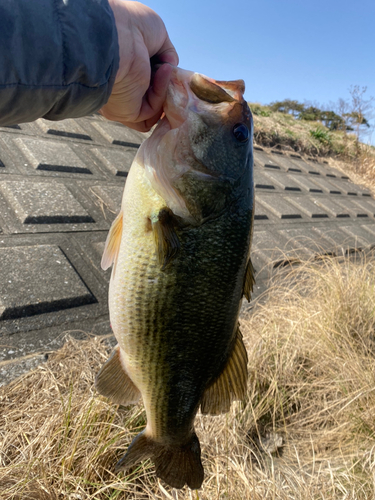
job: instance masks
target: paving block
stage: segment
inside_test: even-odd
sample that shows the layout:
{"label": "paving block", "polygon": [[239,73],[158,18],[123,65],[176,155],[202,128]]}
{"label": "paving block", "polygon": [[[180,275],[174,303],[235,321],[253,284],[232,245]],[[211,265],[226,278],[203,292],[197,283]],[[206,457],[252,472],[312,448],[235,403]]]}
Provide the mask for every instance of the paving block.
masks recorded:
{"label": "paving block", "polygon": [[329,183],[333,185],[336,190],[343,194],[345,194],[351,196],[357,196],[358,194],[357,190],[355,185],[349,182],[342,179],[333,179],[329,178]]}
{"label": "paving block", "polygon": [[290,204],[286,201],[280,196],[275,197],[263,195],[262,197],[258,197],[258,201],[264,208],[272,213],[281,219],[298,219],[302,218],[301,212],[294,206]]}
{"label": "paving block", "polygon": [[373,238],[370,233],[366,231],[365,227],[357,224],[350,224],[352,225],[344,226],[340,226],[340,229],[350,235],[356,238],[357,238],[360,243],[360,244],[369,245],[373,242]]}
{"label": "paving block", "polygon": [[313,232],[305,230],[302,228],[293,228],[289,229],[284,229],[279,231],[284,237],[287,241],[287,244],[283,248],[289,252],[289,256],[293,255],[293,257],[301,259],[309,259],[313,257],[318,252],[319,248],[314,237]]}
{"label": "paving block", "polygon": [[33,168],[37,170],[47,171],[64,172],[87,174],[92,174],[92,172],[78,156],[74,152],[68,144],[59,142],[35,139],[21,137],[14,140],[15,143],[30,163]]}
{"label": "paving block", "polygon": [[128,148],[123,150],[113,149],[99,148],[95,148],[91,150],[95,155],[105,166],[113,175],[118,176],[126,177],[128,173],[135,156],[136,152],[136,148]]}
{"label": "paving block", "polygon": [[365,230],[368,233],[370,233],[371,239],[371,243],[374,244],[375,242],[375,225],[371,224],[372,225],[369,225],[365,224],[367,225],[362,225],[361,228]]}
{"label": "paving block", "polygon": [[24,224],[48,224],[71,223],[80,223],[95,222],[91,216],[73,196],[64,184],[56,183],[42,183],[23,181],[4,181],[0,183],[0,192],[8,202],[20,222]]}
{"label": "paving block", "polygon": [[314,230],[318,232],[323,237],[327,240],[332,242],[332,243],[337,254],[343,253],[342,254],[348,253],[351,250],[360,249],[367,244],[366,241],[361,241],[358,237],[351,235],[344,231],[342,231],[340,227],[331,227],[321,226],[319,227],[314,227]]}
{"label": "paving block", "polygon": [[304,175],[299,175],[301,176],[294,175],[292,179],[304,189],[312,193],[323,193],[323,189],[311,180],[308,176]]}
{"label": "paving block", "polygon": [[254,181],[255,189],[261,189],[274,190],[275,188],[275,184],[273,180],[268,176],[256,167],[254,170]]}
{"label": "paving block", "polygon": [[369,214],[369,216],[374,217],[375,217],[375,200],[374,200],[370,198],[361,198],[363,197],[359,198],[352,199],[352,203],[356,205],[365,212]]}
{"label": "paving block", "polygon": [[313,182],[319,186],[319,188],[326,192],[330,194],[339,195],[346,194],[341,191],[334,183],[327,179],[323,178],[315,179],[314,177]]}
{"label": "paving block", "polygon": [[315,164],[314,166],[313,166],[304,161],[302,158],[290,157],[290,159],[288,159],[289,166],[294,166],[299,169],[306,174],[312,175],[315,176],[319,176],[321,172],[317,171]]}
{"label": "paving block", "polygon": [[272,219],[269,212],[266,210],[265,210],[264,206],[259,203],[258,202],[258,198],[256,193],[255,202],[255,211],[254,220],[256,221],[260,220],[258,221],[264,220],[262,221],[269,220],[270,218]]}
{"label": "paving block", "polygon": [[101,135],[102,137],[106,139],[109,143],[122,146],[138,148],[145,138],[141,133],[123,126],[107,122],[101,121],[99,122],[93,122],[92,124]]}
{"label": "paving block", "polygon": [[279,164],[278,163],[278,158],[272,158],[265,153],[263,152],[256,151],[255,153],[254,151],[254,159],[255,165],[260,167],[261,168],[265,167],[266,168],[273,170],[281,170],[281,168]]}
{"label": "paving block", "polygon": [[368,211],[361,207],[356,203],[354,199],[347,197],[343,198],[339,199],[335,198],[335,203],[342,207],[343,209],[344,210],[349,212],[352,217],[359,218],[366,218],[370,217]]}
{"label": "paving block", "polygon": [[301,191],[301,187],[295,182],[293,176],[289,175],[287,175],[284,173],[273,171],[269,171],[266,175],[271,179],[273,180],[271,181],[282,189],[286,191],[290,191],[299,192]]}
{"label": "paving block", "polygon": [[328,213],[317,204],[316,200],[310,197],[306,196],[294,196],[292,197],[287,197],[286,200],[297,208],[299,212],[304,213],[309,217],[314,218],[325,218],[329,217]]}
{"label": "paving block", "polygon": [[53,135],[78,139],[91,141],[92,139],[76,120],[72,119],[67,119],[59,121],[51,121],[40,119],[35,122],[40,128],[44,132],[48,134]]}
{"label": "paving block", "polygon": [[123,186],[116,186],[98,185],[91,188],[99,201],[104,205],[113,213],[117,215],[120,211],[123,193],[124,189]]}
{"label": "paving block", "polygon": [[324,238],[319,232],[315,231],[313,227],[305,228],[307,227],[299,227],[297,228],[285,229],[280,231],[285,237],[290,239],[291,243],[297,252],[297,255],[304,255],[309,258],[312,256],[319,256],[328,252],[332,249],[332,242]]}
{"label": "paving block", "polygon": [[259,230],[254,233],[252,248],[251,251],[252,258],[258,272],[262,265],[273,264],[274,262],[289,257],[288,252],[283,251],[287,242],[280,233],[274,230],[269,231],[265,230]]}
{"label": "paving block", "polygon": [[25,356],[26,357],[16,359],[13,361],[9,361],[0,363],[0,387],[8,384],[22,375],[36,369],[40,365],[44,363],[48,360],[48,354],[42,353],[37,354]]}
{"label": "paving block", "polygon": [[0,320],[13,319],[80,306],[86,304],[95,302],[96,300],[88,289],[58,246],[54,245],[41,245],[21,247],[0,248],[0,259],[2,263],[0,270],[0,280],[2,284],[2,293],[0,299]]}
{"label": "paving block", "polygon": [[332,199],[327,197],[323,198],[323,197],[316,198],[316,202],[321,208],[332,216],[338,218],[350,218],[350,211],[342,205],[336,202]]}

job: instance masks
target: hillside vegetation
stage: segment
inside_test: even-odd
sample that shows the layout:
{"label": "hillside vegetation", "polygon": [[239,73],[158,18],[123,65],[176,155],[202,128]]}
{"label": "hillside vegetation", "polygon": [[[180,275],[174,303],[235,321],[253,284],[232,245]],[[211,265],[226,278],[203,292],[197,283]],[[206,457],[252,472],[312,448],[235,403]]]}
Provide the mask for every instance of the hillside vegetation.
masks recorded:
{"label": "hillside vegetation", "polygon": [[313,120],[311,115],[306,119],[298,115],[287,112],[275,111],[273,106],[265,106],[255,103],[249,103],[254,119],[254,142],[260,146],[298,152],[303,155],[329,158],[330,163],[351,175],[354,182],[365,183],[375,194],[375,148],[359,141],[352,127],[335,124],[337,128],[326,120],[319,121]]}

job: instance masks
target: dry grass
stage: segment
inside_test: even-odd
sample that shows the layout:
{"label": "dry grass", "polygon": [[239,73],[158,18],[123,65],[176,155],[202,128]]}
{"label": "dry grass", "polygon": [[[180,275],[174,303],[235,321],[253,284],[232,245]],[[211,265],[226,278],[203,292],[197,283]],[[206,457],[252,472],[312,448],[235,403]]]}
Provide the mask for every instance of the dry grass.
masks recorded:
{"label": "dry grass", "polygon": [[272,112],[269,107],[249,103],[253,111],[254,125],[254,141],[261,146],[281,149],[290,152],[294,151],[304,155],[330,158],[330,165],[335,166],[350,176],[352,181],[363,185],[372,190],[375,196],[375,147],[358,142],[354,134],[346,134],[341,131],[329,131],[322,123],[295,119],[292,115],[278,112]]}
{"label": "dry grass", "polygon": [[[298,267],[292,276],[272,288],[266,300],[261,300],[250,316],[242,319],[242,328],[249,353],[250,379],[248,401],[234,404],[230,414],[219,417],[197,417],[196,428],[201,441],[206,478],[199,495],[200,499],[264,500],[371,499],[375,493],[375,285],[374,262],[327,261]],[[41,367],[0,390],[0,500],[21,499],[95,499],[198,498],[189,490],[172,490],[156,480],[151,463],[145,462],[128,476],[113,474],[114,465],[133,437],[145,423],[142,406],[127,408],[117,406],[96,395],[93,386],[94,375],[107,356],[105,345],[98,338],[85,341],[70,340]],[[264,450],[266,435],[279,441],[273,453]]]}
{"label": "dry grass", "polygon": [[375,147],[362,144],[359,147],[357,158],[350,162],[341,163],[341,170],[344,170],[351,178],[353,182],[361,184],[371,190],[375,197]]}
{"label": "dry grass", "polygon": [[262,146],[279,148],[286,150],[293,151],[311,156],[318,156],[322,157],[331,156],[337,156],[350,160],[356,157],[358,153],[356,140],[354,134],[345,134],[341,131],[329,131],[324,125],[319,122],[308,121],[295,119],[292,115],[278,112],[272,112],[268,107],[249,103],[250,107],[253,111],[254,125],[254,139],[256,143]]}

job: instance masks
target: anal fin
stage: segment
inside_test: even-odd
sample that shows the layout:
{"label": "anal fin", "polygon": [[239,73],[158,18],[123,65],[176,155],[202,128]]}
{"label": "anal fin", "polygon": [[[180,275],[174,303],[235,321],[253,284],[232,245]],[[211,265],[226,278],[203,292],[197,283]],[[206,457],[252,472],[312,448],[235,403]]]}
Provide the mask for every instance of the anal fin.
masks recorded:
{"label": "anal fin", "polygon": [[217,379],[208,387],[203,395],[201,402],[201,410],[202,414],[208,414],[215,415],[229,411],[231,402],[235,400],[243,400],[247,391],[247,365],[248,359],[246,350],[241,333],[238,326],[234,347],[224,369]]}
{"label": "anal fin", "polygon": [[156,215],[151,217],[151,221],[158,259],[162,269],[163,270],[176,255],[180,247],[180,243],[175,230],[176,225],[178,224],[175,216],[169,208],[164,208],[157,213]]}
{"label": "anal fin", "polygon": [[246,269],[245,274],[243,289],[243,294],[250,303],[251,295],[255,282],[255,271],[251,261],[251,259],[249,259]]}
{"label": "anal fin", "polygon": [[121,362],[121,354],[120,347],[117,345],[112,352],[109,358],[99,371],[95,380],[95,386],[98,392],[102,395],[109,398],[113,403],[125,405],[136,403],[140,396],[140,392],[127,374]]}

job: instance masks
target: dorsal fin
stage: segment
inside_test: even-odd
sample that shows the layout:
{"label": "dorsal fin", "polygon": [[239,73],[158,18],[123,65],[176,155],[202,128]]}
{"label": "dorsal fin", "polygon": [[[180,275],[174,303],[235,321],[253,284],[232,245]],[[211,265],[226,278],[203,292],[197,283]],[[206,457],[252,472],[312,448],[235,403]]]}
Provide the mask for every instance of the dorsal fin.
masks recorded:
{"label": "dorsal fin", "polygon": [[106,240],[105,247],[102,258],[101,262],[101,266],[103,270],[108,269],[114,262],[114,267],[115,267],[119,251],[122,236],[123,218],[123,213],[121,210],[120,212],[112,224]]}
{"label": "dorsal fin", "polygon": [[247,363],[248,359],[246,349],[244,345],[242,335],[238,326],[234,347],[223,371],[211,386],[208,387],[203,395],[201,402],[201,410],[202,414],[210,414],[215,415],[229,411],[232,400],[241,400],[245,397],[247,389]]}

